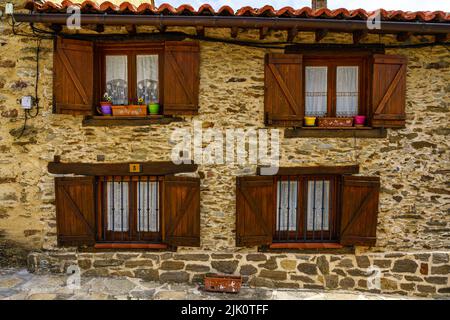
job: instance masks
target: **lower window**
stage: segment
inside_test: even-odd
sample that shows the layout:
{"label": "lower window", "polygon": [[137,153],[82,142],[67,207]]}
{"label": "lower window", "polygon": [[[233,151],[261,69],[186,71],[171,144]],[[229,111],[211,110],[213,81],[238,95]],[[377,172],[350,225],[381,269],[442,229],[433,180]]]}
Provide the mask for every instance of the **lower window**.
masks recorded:
{"label": "lower window", "polygon": [[98,240],[101,241],[113,242],[118,241],[130,241],[161,242],[161,226],[160,193],[161,180],[154,176],[122,177],[107,176],[109,177],[100,177],[97,184],[98,188],[98,214]]}
{"label": "lower window", "polygon": [[276,186],[276,211],[275,224],[273,238],[273,242],[328,242],[337,240],[337,228],[336,224],[337,218],[336,188],[337,176],[283,176],[277,178]]}

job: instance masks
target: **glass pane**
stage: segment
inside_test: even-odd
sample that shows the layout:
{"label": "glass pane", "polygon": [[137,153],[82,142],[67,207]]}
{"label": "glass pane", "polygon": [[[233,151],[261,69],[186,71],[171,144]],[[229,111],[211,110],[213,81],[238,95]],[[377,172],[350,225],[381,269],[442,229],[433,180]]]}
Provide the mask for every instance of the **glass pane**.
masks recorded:
{"label": "glass pane", "polygon": [[312,181],[308,181],[308,192],[307,215],[307,231],[318,231],[322,230],[326,231],[329,230],[329,207],[330,185],[330,181],[326,180],[317,180]]}
{"label": "glass pane", "polygon": [[127,56],[113,56],[109,55],[111,56],[106,56],[106,91],[108,95],[112,97],[112,103],[115,105],[124,105],[128,104],[128,94],[127,71]]}
{"label": "glass pane", "polygon": [[108,201],[107,205],[108,227],[108,231],[121,232],[128,231],[129,213],[129,191],[128,193],[129,187],[128,182],[107,182],[107,195]]}
{"label": "glass pane", "polygon": [[159,101],[159,97],[158,70],[158,55],[136,55],[137,71],[137,98],[143,98],[146,104]]}
{"label": "glass pane", "polygon": [[327,112],[327,75],[328,67],[305,67],[305,78],[306,98],[305,115],[308,116],[324,116]]}
{"label": "glass pane", "polygon": [[358,97],[359,93],[358,84],[359,83],[358,78],[359,68],[356,66],[343,66],[337,67],[336,100],[336,116],[354,116],[358,114]]}
{"label": "glass pane", "polygon": [[297,196],[298,194],[297,189],[298,185],[297,181],[278,181],[277,200],[277,226],[276,231],[297,231]]}
{"label": "glass pane", "polygon": [[138,231],[151,232],[159,232],[159,207],[158,186],[158,182],[144,181],[138,183]]}

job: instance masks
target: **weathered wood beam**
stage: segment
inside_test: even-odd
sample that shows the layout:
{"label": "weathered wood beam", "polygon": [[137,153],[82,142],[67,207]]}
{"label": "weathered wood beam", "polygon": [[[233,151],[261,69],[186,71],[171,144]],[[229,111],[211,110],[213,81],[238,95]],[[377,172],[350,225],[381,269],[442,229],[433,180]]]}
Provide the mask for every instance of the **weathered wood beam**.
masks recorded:
{"label": "weathered wood beam", "polygon": [[369,34],[365,31],[361,31],[362,30],[358,31],[354,31],[352,34],[353,38],[353,43],[356,44],[358,44]]}
{"label": "weathered wood beam", "polygon": [[231,37],[233,38],[237,38],[239,30],[239,28],[237,27],[232,27],[231,30]]}
{"label": "weathered wood beam", "polygon": [[125,28],[128,34],[133,34],[133,35],[137,33],[136,25],[132,24],[130,25],[126,25]]}
{"label": "weathered wood beam", "polygon": [[[179,173],[194,172],[196,171],[198,166],[195,164],[184,164],[176,165],[170,161],[150,162],[113,163],[62,163],[57,161],[48,163],[48,172],[54,174],[72,174],[90,176],[104,176],[115,175],[119,176],[123,175],[130,176],[157,175],[166,175]],[[140,172],[130,172],[130,164],[139,164],[141,169]]]}
{"label": "weathered wood beam", "polygon": [[397,34],[396,38],[398,42],[404,42],[408,40],[409,40],[412,35],[412,33],[408,32],[402,32]]}
{"label": "weathered wood beam", "polygon": [[328,30],[326,29],[320,29],[315,31],[315,40],[316,42],[320,42],[328,33]]}
{"label": "weathered wood beam", "polygon": [[[297,167],[280,167],[276,175],[289,175],[312,174],[355,174],[359,173],[359,165],[350,165],[346,166],[319,166]],[[261,175],[261,169],[265,167],[262,166],[258,166],[257,171],[257,175]]]}
{"label": "weathered wood beam", "polygon": [[267,27],[262,27],[264,28],[260,28],[260,37],[259,35],[260,40],[264,40],[268,34],[269,32],[269,28]]}
{"label": "weathered wood beam", "polygon": [[292,28],[288,30],[287,42],[293,42],[298,33],[298,29],[295,27],[296,28]]}
{"label": "weathered wood beam", "polygon": [[158,25],[160,26],[157,26],[158,31],[161,33],[165,33],[167,29],[167,26],[163,25]]}
{"label": "weathered wood beam", "polygon": [[199,36],[204,37],[205,33],[205,28],[202,26],[197,26],[196,29],[196,34]]}

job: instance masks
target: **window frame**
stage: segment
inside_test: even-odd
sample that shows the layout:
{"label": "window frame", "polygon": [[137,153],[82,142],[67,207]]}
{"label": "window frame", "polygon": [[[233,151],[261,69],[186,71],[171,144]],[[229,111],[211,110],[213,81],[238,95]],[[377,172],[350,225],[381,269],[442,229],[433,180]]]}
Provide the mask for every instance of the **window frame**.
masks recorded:
{"label": "window frame", "polygon": [[103,42],[96,44],[95,57],[97,72],[96,71],[97,77],[95,80],[95,106],[100,103],[104,93],[106,92],[106,55],[127,55],[127,60],[128,102],[132,101],[134,103],[140,97],[137,97],[137,84],[136,55],[158,55],[158,98],[160,105],[164,99],[164,42],[157,41],[159,42],[122,42],[118,43],[110,42]]}
{"label": "window frame", "polygon": [[[96,239],[96,243],[154,243],[158,244],[162,243],[162,226],[163,209],[162,205],[163,197],[163,176],[113,176],[96,176],[96,188],[95,192],[97,200],[96,207],[96,218],[97,222]],[[107,210],[107,206],[108,196],[106,190],[106,182],[129,182],[129,188],[128,192],[129,206],[128,211],[129,226],[128,231],[124,232],[111,231],[107,230],[108,217]],[[158,208],[157,215],[159,232],[139,232],[137,223],[138,217],[138,191],[137,184],[140,182],[158,182]]]}
{"label": "window frame", "polygon": [[[275,186],[273,194],[275,206],[273,214],[273,244],[288,243],[339,243],[339,224],[341,212],[340,208],[341,204],[341,198],[342,192],[340,187],[343,175],[335,174],[300,174],[296,175],[279,175],[274,178],[274,182]],[[322,231],[306,231],[306,238],[304,230],[307,212],[308,196],[308,181],[313,181],[315,180],[330,180],[330,197],[329,226],[330,230],[326,232]],[[297,181],[297,231],[281,232],[277,230],[277,212],[279,204],[278,201],[278,186],[280,181],[289,181]],[[282,235],[280,239],[280,234]]]}
{"label": "window frame", "polygon": [[324,117],[336,117],[336,86],[337,66],[358,66],[358,87],[359,91],[358,100],[358,110],[357,115],[364,115],[369,116],[368,112],[369,108],[369,102],[368,98],[370,95],[369,93],[368,64],[369,59],[365,55],[345,56],[315,55],[304,55],[303,58],[302,77],[303,81],[303,95],[304,97],[302,102],[303,106],[303,116],[306,116],[306,67],[317,67],[322,66],[328,68],[327,73],[327,113]]}

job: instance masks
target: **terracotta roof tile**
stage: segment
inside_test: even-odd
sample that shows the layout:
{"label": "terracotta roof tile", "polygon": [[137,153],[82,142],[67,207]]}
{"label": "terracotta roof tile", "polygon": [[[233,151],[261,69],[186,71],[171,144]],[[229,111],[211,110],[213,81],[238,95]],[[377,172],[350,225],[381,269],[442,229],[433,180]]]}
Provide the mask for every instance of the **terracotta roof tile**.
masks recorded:
{"label": "terracotta roof tile", "polygon": [[[81,12],[90,13],[113,13],[136,14],[149,14],[178,15],[193,16],[202,15],[209,16],[213,15],[224,16],[243,16],[266,17],[292,17],[316,19],[321,19],[366,20],[375,13],[373,12],[368,12],[362,9],[348,10],[344,8],[333,10],[324,8],[316,10],[307,7],[296,9],[289,7],[284,7],[278,10],[269,5],[266,5],[260,8],[254,8],[247,6],[241,8],[235,11],[230,6],[223,6],[216,11],[208,4],[203,4],[196,10],[189,4],[182,5],[176,8],[166,3],[162,4],[158,7],[154,7],[149,3],[143,3],[137,7],[129,2],[125,1],[118,6],[108,1],[102,2],[87,0],[79,4],[74,4],[69,0],[65,0],[60,3],[49,1],[38,3],[33,0],[28,0],[25,7],[36,12],[66,12],[67,7],[73,5],[80,7]],[[388,11],[380,9],[382,20],[389,21],[410,21],[433,22],[450,22],[450,13],[441,11],[436,11],[432,12],[428,11],[411,12],[397,11]]]}

